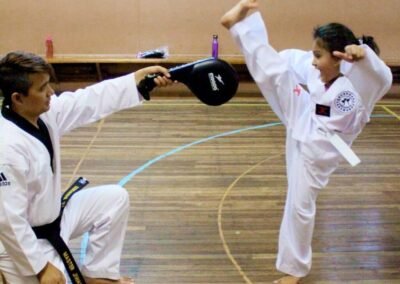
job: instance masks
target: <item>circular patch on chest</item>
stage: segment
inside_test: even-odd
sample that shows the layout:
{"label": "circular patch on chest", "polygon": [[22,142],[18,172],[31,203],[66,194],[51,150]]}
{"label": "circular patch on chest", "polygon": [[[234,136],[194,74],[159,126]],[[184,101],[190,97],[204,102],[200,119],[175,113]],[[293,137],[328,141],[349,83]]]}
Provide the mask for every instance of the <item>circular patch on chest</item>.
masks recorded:
{"label": "circular patch on chest", "polygon": [[357,99],[354,93],[350,91],[343,91],[337,95],[334,101],[334,105],[337,110],[343,112],[349,112],[353,110],[356,105]]}

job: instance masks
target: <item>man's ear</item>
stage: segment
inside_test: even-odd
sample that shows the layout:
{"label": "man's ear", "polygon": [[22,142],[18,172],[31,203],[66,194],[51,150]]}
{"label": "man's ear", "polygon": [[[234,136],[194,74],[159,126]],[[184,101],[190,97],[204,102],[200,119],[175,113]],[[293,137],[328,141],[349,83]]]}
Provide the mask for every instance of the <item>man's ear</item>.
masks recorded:
{"label": "man's ear", "polygon": [[11,94],[11,101],[13,105],[15,105],[22,104],[23,102],[23,97],[22,99],[23,95],[21,93],[15,92]]}

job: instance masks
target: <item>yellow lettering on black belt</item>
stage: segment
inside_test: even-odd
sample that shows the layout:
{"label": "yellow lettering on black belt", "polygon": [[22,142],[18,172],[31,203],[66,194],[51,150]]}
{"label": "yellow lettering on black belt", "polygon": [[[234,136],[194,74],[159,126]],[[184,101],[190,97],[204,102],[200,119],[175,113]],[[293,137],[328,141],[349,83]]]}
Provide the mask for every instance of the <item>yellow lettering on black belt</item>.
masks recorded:
{"label": "yellow lettering on black belt", "polygon": [[66,250],[63,254],[64,259],[65,259],[68,266],[68,269],[72,271],[73,269],[74,271],[75,267],[72,261],[68,252]]}
{"label": "yellow lettering on black belt", "polygon": [[82,283],[79,277],[78,273],[73,273],[73,275],[72,275],[74,279],[77,284],[82,284]]}

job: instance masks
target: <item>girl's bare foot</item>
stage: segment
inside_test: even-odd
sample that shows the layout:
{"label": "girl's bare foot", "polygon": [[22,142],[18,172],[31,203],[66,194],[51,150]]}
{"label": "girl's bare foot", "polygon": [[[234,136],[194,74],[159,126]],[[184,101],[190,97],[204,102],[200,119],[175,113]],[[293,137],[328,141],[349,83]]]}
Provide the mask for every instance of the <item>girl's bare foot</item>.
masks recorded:
{"label": "girl's bare foot", "polygon": [[246,17],[247,14],[250,9],[254,9],[258,7],[258,3],[257,0],[241,0],[232,8],[222,16],[221,20],[221,24],[228,29],[230,29],[233,25],[242,20]]}

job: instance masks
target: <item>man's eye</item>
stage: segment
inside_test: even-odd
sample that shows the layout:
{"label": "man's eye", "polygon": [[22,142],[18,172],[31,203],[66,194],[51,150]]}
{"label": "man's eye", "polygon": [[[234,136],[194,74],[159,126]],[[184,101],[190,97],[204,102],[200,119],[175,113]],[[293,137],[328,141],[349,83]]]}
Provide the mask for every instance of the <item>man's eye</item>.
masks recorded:
{"label": "man's eye", "polygon": [[47,87],[47,85],[44,85],[40,87],[39,91],[44,91]]}

